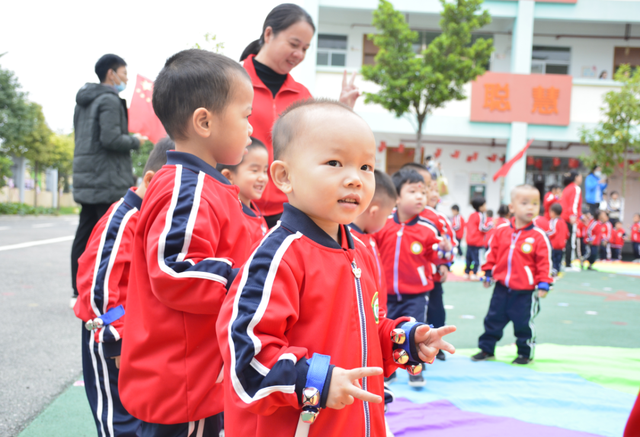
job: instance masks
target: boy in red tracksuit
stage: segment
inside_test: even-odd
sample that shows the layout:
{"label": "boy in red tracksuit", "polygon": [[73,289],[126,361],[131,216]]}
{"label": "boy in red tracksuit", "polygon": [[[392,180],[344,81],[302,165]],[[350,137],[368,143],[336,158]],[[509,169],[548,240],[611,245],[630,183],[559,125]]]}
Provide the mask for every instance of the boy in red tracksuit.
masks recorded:
{"label": "boy in red tracksuit", "polygon": [[501,224],[509,223],[509,212],[508,205],[502,204],[498,209],[498,217],[492,220],[492,226],[490,230],[485,234],[485,242],[484,246],[487,251],[490,245],[491,238],[498,226],[503,225]]}
{"label": "boy in red tracksuit", "polygon": [[585,243],[585,251],[583,254],[583,260],[589,263],[587,270],[593,270],[592,266],[597,261],[599,248],[602,237],[602,230],[601,223],[592,216],[590,212],[583,214],[583,221],[585,224],[585,229],[583,235],[583,239]]}
{"label": "boy in red tracksuit", "polygon": [[568,270],[572,268],[571,263],[574,256],[580,259],[579,250],[580,245],[576,236],[576,226],[580,219],[582,208],[582,193],[580,187],[582,183],[582,175],[573,170],[564,174],[563,183],[565,187],[562,193],[560,200],[562,208],[562,218],[566,223],[570,233],[565,250],[565,266]]}
{"label": "boy in red tracksuit", "polygon": [[454,204],[451,208],[452,216],[451,220],[452,228],[455,233],[456,238],[458,242],[457,251],[459,256],[463,256],[462,247],[462,240],[464,236],[465,226],[465,221],[461,214],[460,215],[459,206]]}
{"label": "boy in red tracksuit", "polygon": [[552,276],[557,276],[560,271],[564,250],[566,245],[566,241],[569,236],[569,231],[565,222],[561,219],[562,211],[562,207],[559,203],[555,203],[550,206],[549,212],[550,218],[549,225],[549,229],[546,233],[549,238],[552,248]]}
{"label": "boy in red tracksuit", "polygon": [[[410,169],[402,169],[391,176],[398,194],[397,210],[387,219],[386,224],[375,236],[380,251],[387,282],[388,316],[392,318],[403,317],[413,317],[417,322],[425,323],[428,309],[428,294],[434,287],[433,276],[436,272],[436,265],[439,261],[438,252],[451,252],[451,245],[446,239],[442,238],[434,224],[420,215],[426,206],[426,189],[423,178],[417,171]],[[425,386],[425,381],[422,373],[409,375],[409,384],[416,387]]]}
{"label": "boy in red tracksuit", "polygon": [[618,261],[622,259],[622,249],[624,245],[624,239],[626,235],[622,222],[618,221],[613,229],[610,242],[612,255],[612,259]]}
{"label": "boy in red tracksuit", "polygon": [[123,345],[119,387],[123,405],[134,416],[142,420],[139,436],[218,436],[221,428],[218,414],[223,411],[222,362],[214,327],[228,286],[234,278],[233,266],[248,259],[251,243],[238,194],[239,190],[215,169],[216,163],[233,164],[240,162],[250,141],[251,127],[248,122],[253,96],[251,82],[240,65],[224,56],[203,50],[185,50],[170,57],[155,81],[153,93],[153,109],[176,145],[176,151],[168,153],[167,163],[156,175],[145,196],[134,238],[130,280],[132,285],[127,297],[127,338]]}
{"label": "boy in red tracksuit", "polygon": [[243,210],[250,229],[252,245],[254,245],[261,240],[268,230],[267,224],[259,209],[253,202],[261,197],[268,181],[268,172],[269,170],[267,149],[261,141],[251,137],[252,144],[248,146],[240,164],[234,165],[217,164],[216,169],[234,185],[239,188],[239,198],[242,203]]}
{"label": "boy in red tracksuit", "polygon": [[120,201],[114,203],[94,227],[83,255],[79,258],[77,282],[78,296],[74,309],[75,315],[83,321],[82,334],[82,354],[84,386],[97,428],[98,436],[136,436],[141,422],[127,412],[121,403],[118,388],[119,367],[124,326],[133,238],[143,198],[153,176],[166,162],[166,152],[175,148],[170,138],[164,138],[155,145],[145,165],[143,180],[139,187],[130,189]]}
{"label": "boy in red tracksuit", "polygon": [[441,336],[456,330],[451,327],[434,329],[402,319],[393,320],[380,316],[376,296],[377,282],[375,262],[365,244],[353,238],[347,227],[367,208],[374,194],[375,139],[368,125],[348,107],[337,102],[323,100],[297,102],[281,115],[273,129],[274,161],[270,169],[274,185],[287,195],[288,202],[278,225],[267,234],[242,268],[221,309],[217,332],[224,358],[225,414],[225,433],[226,437],[319,436],[352,436],[385,435],[382,367],[388,375],[402,363],[416,365],[433,360],[439,348],[454,350]]}
{"label": "boy in red tracksuit", "polygon": [[552,185],[549,191],[544,195],[543,200],[544,217],[548,220],[550,220],[550,209],[551,205],[555,204],[560,202],[560,197],[562,193],[561,187],[557,185]]}
{"label": "boy in red tracksuit", "polygon": [[631,228],[631,239],[633,250],[633,256],[635,261],[640,260],[640,214],[636,213],[633,217],[633,224]]}
{"label": "boy in red tracksuit", "polygon": [[[427,206],[420,215],[430,221],[436,228],[441,236],[451,242],[452,248],[451,253],[440,252],[436,264],[436,270],[433,276],[434,284],[433,288],[429,293],[429,300],[427,310],[427,323],[437,328],[445,326],[446,319],[446,315],[443,298],[443,283],[446,282],[448,274],[458,243],[451,224],[444,214],[438,212],[435,208],[440,201],[440,197],[436,186],[432,188],[428,193]],[[437,357],[440,361],[445,361],[446,357],[443,351],[439,351]]]}
{"label": "boy in red tracksuit", "polygon": [[487,223],[485,214],[486,208],[486,200],[481,196],[472,198],[471,204],[475,210],[468,218],[466,227],[467,231],[466,239],[467,245],[465,276],[466,279],[477,280],[477,272],[480,267],[480,251],[484,244],[484,236],[493,226],[492,222]]}
{"label": "boy in red tracksuit", "polygon": [[606,211],[600,211],[598,216],[598,220],[600,224],[601,230],[601,238],[599,250],[599,255],[601,260],[611,260],[611,249],[610,242],[612,234],[613,228],[608,215]]}
{"label": "boy in red tracksuit", "polygon": [[495,344],[502,338],[505,326],[512,320],[519,355],[512,364],[529,364],[534,357],[535,335],[533,320],[539,312],[539,298],[546,296],[553,281],[550,275],[551,267],[551,246],[545,233],[531,223],[539,210],[540,195],[535,187],[528,185],[520,185],[512,190],[510,210],[513,214],[511,225],[499,228],[494,235],[487,257],[487,261],[482,267],[485,273],[484,286],[488,288],[492,281],[496,281],[488,313],[484,320],[485,332],[479,338],[480,352],[472,357],[473,362],[494,359]]}

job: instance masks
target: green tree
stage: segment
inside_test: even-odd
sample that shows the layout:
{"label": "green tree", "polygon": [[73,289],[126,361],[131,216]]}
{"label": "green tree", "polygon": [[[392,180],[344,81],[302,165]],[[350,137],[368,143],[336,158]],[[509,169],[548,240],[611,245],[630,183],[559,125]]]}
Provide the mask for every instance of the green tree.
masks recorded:
{"label": "green tree", "polygon": [[[32,128],[23,138],[19,146],[10,148],[15,156],[23,156],[32,163],[34,172],[34,186],[39,187],[39,176],[43,169],[51,165],[53,158],[50,143],[50,139],[53,133],[46,123],[42,108],[39,104],[30,102],[27,116]],[[37,196],[34,194],[34,206],[37,206]]]}
{"label": "green tree", "polygon": [[67,193],[69,190],[69,181],[72,174],[74,148],[75,146],[73,134],[66,135],[57,133],[52,135],[49,142],[49,166],[58,169],[58,189],[62,189]]}
{"label": "green tree", "polygon": [[191,48],[197,49],[208,50],[213,52],[223,54],[224,44],[225,43],[217,41],[217,37],[215,34],[207,33],[204,36],[204,42],[200,43],[195,43]]}
{"label": "green tree", "polygon": [[614,79],[623,84],[619,91],[609,91],[604,98],[604,104],[601,108],[604,120],[592,129],[581,128],[581,142],[589,145],[591,155],[581,157],[587,166],[600,165],[604,174],[611,175],[617,166],[622,166],[623,171],[622,196],[626,196],[626,182],[628,170],[640,171],[640,162],[629,165],[629,155],[640,153],[640,69],[632,68],[628,65],[624,65],[614,74]]}
{"label": "green tree", "polygon": [[378,8],[373,14],[373,24],[380,33],[368,36],[380,50],[375,58],[375,65],[363,65],[362,70],[363,77],[381,86],[377,93],[365,93],[365,102],[379,104],[399,117],[407,115],[416,131],[416,147],[415,160],[419,161],[422,150],[422,140],[423,128],[429,113],[434,109],[441,107],[448,101],[465,99],[463,86],[484,73],[493,49],[493,39],[479,38],[472,42],[472,33],[490,23],[491,19],[487,11],[481,11],[482,0],[458,0],[451,2],[440,0],[444,8],[440,22],[442,32],[417,56],[412,46],[419,35],[410,29],[403,14],[395,10],[389,0],[380,0]]}
{"label": "green tree", "polygon": [[150,154],[153,149],[154,145],[151,141],[146,141],[142,143],[139,149],[132,152],[132,156],[133,172],[135,176],[140,178],[144,176],[143,171],[147,160]]}

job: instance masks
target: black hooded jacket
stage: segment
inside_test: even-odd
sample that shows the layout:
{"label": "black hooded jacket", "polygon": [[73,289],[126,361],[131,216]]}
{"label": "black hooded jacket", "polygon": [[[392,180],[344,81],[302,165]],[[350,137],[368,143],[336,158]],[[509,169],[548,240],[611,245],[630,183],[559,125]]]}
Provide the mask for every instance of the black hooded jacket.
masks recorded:
{"label": "black hooded jacket", "polygon": [[132,168],[131,151],[139,148],[140,141],[128,134],[128,118],[125,100],[121,99],[112,87],[100,84],[87,83],[77,92],[74,117],[75,145],[73,168],[73,188],[74,200],[81,204],[110,204],[121,198],[134,183]]}

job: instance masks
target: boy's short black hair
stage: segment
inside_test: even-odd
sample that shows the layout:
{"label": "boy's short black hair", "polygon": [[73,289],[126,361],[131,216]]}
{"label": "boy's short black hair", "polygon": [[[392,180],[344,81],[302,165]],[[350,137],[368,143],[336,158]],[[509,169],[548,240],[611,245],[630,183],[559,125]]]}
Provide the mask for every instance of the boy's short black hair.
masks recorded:
{"label": "boy's short black hair", "polygon": [[611,195],[616,194],[620,194],[616,191],[611,191],[610,194]]}
{"label": "boy's short black hair", "polygon": [[290,105],[278,118],[273,127],[272,134],[272,139],[274,160],[280,160],[288,148],[300,131],[304,129],[306,120],[304,116],[309,110],[324,107],[328,107],[332,109],[341,109],[357,115],[350,107],[336,100],[320,98],[321,99],[311,99],[299,100]]}
{"label": "boy's short black hair", "polygon": [[422,171],[429,172],[429,171],[426,166],[418,163],[412,162],[408,162],[404,164],[403,164],[400,170],[405,169],[409,169],[418,170]]}
{"label": "boy's short black hair", "polygon": [[460,210],[458,205],[456,204],[455,204],[451,206],[451,209],[455,211],[459,212],[459,210]]}
{"label": "boy's short black hair", "polygon": [[[245,155],[243,155],[242,159],[239,164],[233,165],[217,164],[216,169],[221,172],[222,170],[226,169],[234,173],[236,172],[238,167],[244,162]],[[266,150],[266,146],[259,140],[257,138],[251,137],[252,141],[250,145],[245,148],[248,152],[257,148],[262,148]]]}
{"label": "boy's short black hair", "polygon": [[374,170],[375,184],[375,190],[373,200],[381,200],[387,198],[395,202],[397,199],[397,194],[395,186],[393,181],[391,177],[385,173],[381,171],[376,169]]}
{"label": "boy's short black hair", "polygon": [[554,212],[558,217],[562,215],[563,208],[562,207],[560,203],[553,203],[550,207],[550,211]]}
{"label": "boy's short black hair", "polygon": [[412,169],[401,169],[392,175],[392,180],[394,184],[397,194],[399,195],[403,186],[407,184],[417,183],[420,182],[424,184],[424,178],[416,171]]}
{"label": "boy's short black hair", "polygon": [[510,213],[509,214],[509,210],[508,205],[504,204],[501,204],[498,210],[498,216],[504,218],[508,218]]}
{"label": "boy's short black hair", "polygon": [[560,185],[554,184],[550,186],[549,191],[552,191],[558,189],[562,188],[559,186]]}
{"label": "boy's short black hair", "polygon": [[154,111],[162,123],[169,136],[173,139],[184,139],[187,122],[197,108],[204,108],[217,114],[224,110],[232,93],[232,85],[236,77],[242,77],[249,81],[249,76],[241,65],[225,56],[204,50],[192,49],[179,52],[169,58],[155,81],[152,98]]}
{"label": "boy's short black hair", "polygon": [[482,196],[474,196],[471,201],[471,204],[475,211],[479,211],[479,210],[482,206],[486,204],[486,199]]}
{"label": "boy's short black hair", "polygon": [[591,213],[590,209],[588,205],[583,205],[582,207],[582,211],[581,211],[583,215],[589,213],[589,214]]}
{"label": "boy's short black hair", "polygon": [[104,82],[107,74],[110,69],[117,70],[119,67],[127,65],[123,58],[114,54],[105,54],[99,59],[95,65],[95,72],[99,79],[100,83]]}
{"label": "boy's short black hair", "polygon": [[488,209],[485,214],[486,214],[487,217],[492,218],[494,214],[493,215],[493,210]]}
{"label": "boy's short black hair", "polygon": [[162,168],[166,164],[167,160],[167,151],[175,150],[175,145],[174,141],[167,137],[165,137],[157,142],[154,147],[150,153],[146,163],[143,171],[143,175],[150,171],[156,172]]}

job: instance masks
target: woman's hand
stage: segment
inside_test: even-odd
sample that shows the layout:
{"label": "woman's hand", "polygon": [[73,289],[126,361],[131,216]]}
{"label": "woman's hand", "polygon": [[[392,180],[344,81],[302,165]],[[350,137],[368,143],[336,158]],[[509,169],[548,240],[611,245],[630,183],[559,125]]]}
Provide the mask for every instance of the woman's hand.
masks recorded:
{"label": "woman's hand", "polygon": [[349,81],[347,81],[347,71],[345,70],[343,74],[342,88],[339,99],[340,102],[345,104],[353,109],[358,98],[361,95],[358,88],[357,88],[354,83],[357,73],[353,72]]}

